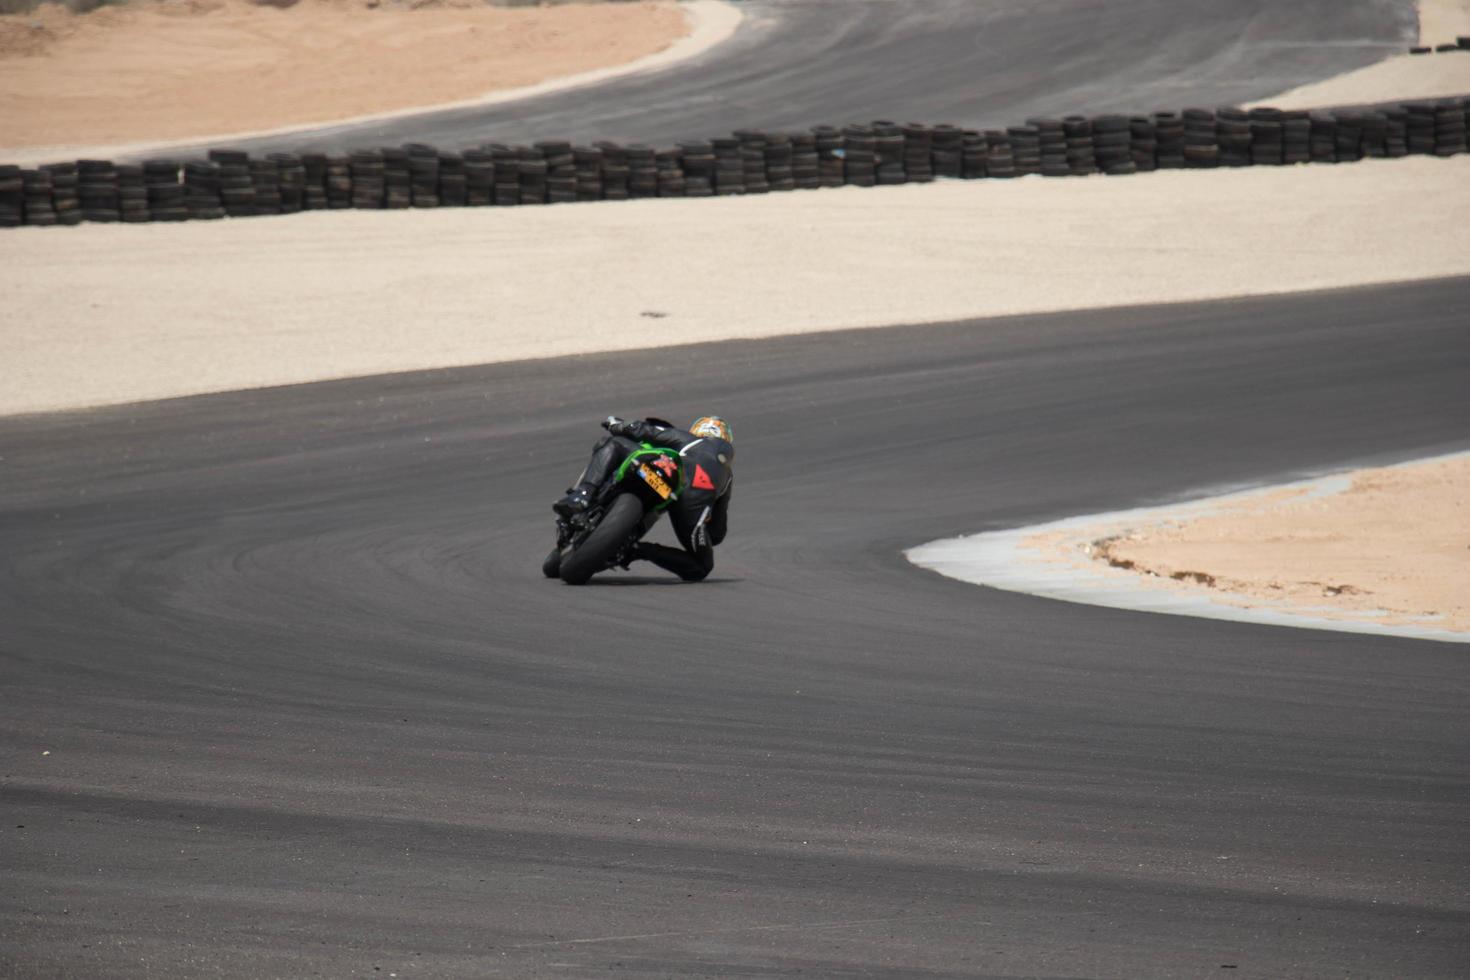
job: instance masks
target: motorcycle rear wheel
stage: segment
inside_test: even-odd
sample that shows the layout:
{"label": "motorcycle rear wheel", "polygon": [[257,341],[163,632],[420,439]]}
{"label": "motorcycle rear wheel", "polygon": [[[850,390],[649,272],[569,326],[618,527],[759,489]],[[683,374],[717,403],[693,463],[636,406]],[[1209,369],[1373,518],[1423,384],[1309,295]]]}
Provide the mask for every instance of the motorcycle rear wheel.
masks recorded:
{"label": "motorcycle rear wheel", "polygon": [[624,493],[615,497],[602,521],[573,552],[562,557],[559,572],[563,581],[571,586],[585,584],[594,574],[607,568],[644,516],[642,502],[632,493]]}

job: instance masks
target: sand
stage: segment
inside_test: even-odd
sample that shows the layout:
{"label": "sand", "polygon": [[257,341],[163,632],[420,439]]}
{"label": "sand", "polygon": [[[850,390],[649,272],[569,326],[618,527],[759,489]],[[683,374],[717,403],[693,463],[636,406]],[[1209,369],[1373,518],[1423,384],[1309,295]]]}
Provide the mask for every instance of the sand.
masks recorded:
{"label": "sand", "polygon": [[1319,494],[1303,489],[1263,494],[1226,506],[1211,516],[1133,528],[1113,536],[1095,535],[1092,559],[1126,567],[1182,593],[1206,594],[1237,606],[1262,605],[1332,618],[1356,619],[1369,612],[1380,622],[1438,627],[1470,634],[1470,457],[1407,466],[1358,471],[1342,492]]}
{"label": "sand", "polygon": [[[76,156],[59,148],[203,137],[334,121],[468,99],[634,62],[667,49],[689,31],[683,11],[670,1],[505,9],[459,0],[414,6],[359,0],[302,0],[287,10],[240,0],[136,0],[77,16],[52,3],[31,14],[0,17],[0,110],[5,148],[56,147],[57,158]],[[10,162],[17,155],[0,149],[0,157]]]}

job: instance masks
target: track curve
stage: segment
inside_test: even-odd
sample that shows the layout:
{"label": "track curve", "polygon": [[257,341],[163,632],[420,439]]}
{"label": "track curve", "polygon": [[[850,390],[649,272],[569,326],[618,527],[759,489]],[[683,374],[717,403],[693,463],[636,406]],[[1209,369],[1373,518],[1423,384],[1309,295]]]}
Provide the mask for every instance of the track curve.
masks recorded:
{"label": "track curve", "polygon": [[440,111],[231,143],[249,150],[339,150],[416,141],[453,149],[493,141],[517,143],[548,139],[666,142],[717,135],[742,126],[787,129],[880,118],[1002,127],[1036,114],[1177,109],[1189,102],[1240,104],[1373,63],[1402,50],[1418,36],[1415,4],[1409,0],[1228,0],[1052,0],[1024,3],[965,0],[762,0],[739,4],[746,18],[733,38],[705,54],[666,70],[501,105]]}
{"label": "track curve", "polygon": [[[1470,930],[1465,868],[1470,849],[1470,659],[1439,644],[1131,614],[972,588],[908,566],[901,548],[943,535],[1142,503],[1189,490],[1467,446],[1470,279],[1391,288],[802,337],[449,370],[0,421],[0,672],[5,684],[0,973],[18,975],[750,976],[1170,976],[1463,975]],[[579,466],[604,413],[713,411],[732,417],[741,449],[731,529],[711,583],[625,574],[576,590],[540,578],[551,500]]]}

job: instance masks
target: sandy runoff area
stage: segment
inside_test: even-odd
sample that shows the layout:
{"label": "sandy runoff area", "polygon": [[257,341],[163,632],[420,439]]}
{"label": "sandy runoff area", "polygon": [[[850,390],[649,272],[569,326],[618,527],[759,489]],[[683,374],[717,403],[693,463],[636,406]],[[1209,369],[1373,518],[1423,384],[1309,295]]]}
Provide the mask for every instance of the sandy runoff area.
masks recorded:
{"label": "sandy runoff area", "polygon": [[1072,309],[1221,298],[1470,274],[1470,155],[1277,168],[1162,172],[1128,177],[959,181],[872,189],[844,188],[739,198],[642,200],[518,208],[319,212],[215,222],[10,229],[0,235],[6,294],[0,338],[0,413],[40,411],[379,373],[705,341]]}
{"label": "sandy runoff area", "polygon": [[0,142],[8,148],[119,143],[206,136],[337,120],[451,102],[635,61],[667,48],[689,31],[683,11],[672,1],[501,8],[466,0],[443,0],[423,5],[357,0],[303,0],[286,9],[242,0],[135,0],[77,16],[50,2],[32,13],[0,17]]}
{"label": "sandy runoff area", "polygon": [[1196,516],[1168,517],[1168,507],[1143,524],[1130,520],[1099,523],[1036,536],[1022,544],[1044,559],[1102,563],[1134,573],[1139,588],[1165,590],[1242,608],[1259,608],[1345,622],[1372,622],[1458,632],[1470,641],[1470,453],[1395,467],[1361,470],[1332,486],[1332,480],[1244,495]]}

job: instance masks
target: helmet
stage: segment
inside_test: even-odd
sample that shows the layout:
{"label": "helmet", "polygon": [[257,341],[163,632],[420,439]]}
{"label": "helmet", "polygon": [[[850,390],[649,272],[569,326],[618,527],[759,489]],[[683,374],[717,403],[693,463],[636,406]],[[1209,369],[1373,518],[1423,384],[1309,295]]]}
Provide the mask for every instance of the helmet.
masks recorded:
{"label": "helmet", "polygon": [[707,416],[696,419],[691,425],[689,431],[696,436],[718,438],[733,444],[733,437],[730,425],[723,418],[712,416]]}

